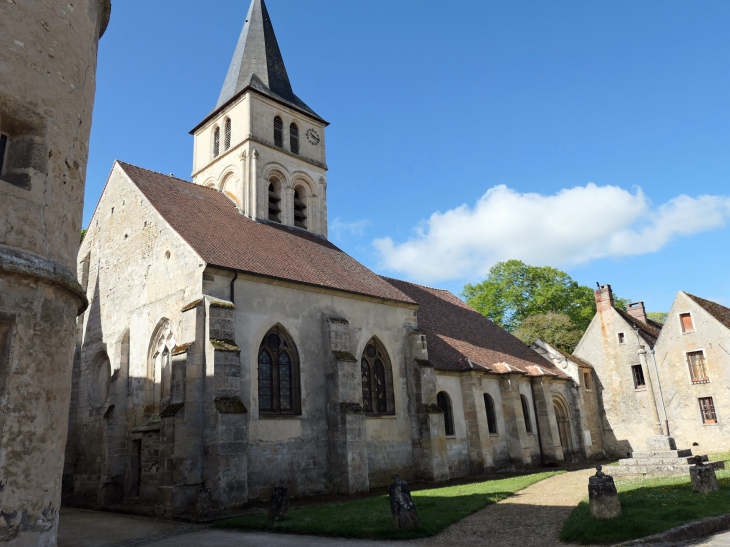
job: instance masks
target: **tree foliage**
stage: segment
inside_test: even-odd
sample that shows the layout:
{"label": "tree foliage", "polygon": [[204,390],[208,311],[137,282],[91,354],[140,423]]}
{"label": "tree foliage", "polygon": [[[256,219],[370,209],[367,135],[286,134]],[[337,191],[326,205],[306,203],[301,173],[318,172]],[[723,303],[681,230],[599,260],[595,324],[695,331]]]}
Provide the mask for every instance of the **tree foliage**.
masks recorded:
{"label": "tree foliage", "polygon": [[521,323],[515,330],[513,334],[518,338],[530,346],[538,338],[566,352],[572,352],[575,348],[583,334],[583,330],[576,327],[568,315],[551,312],[544,314],[538,314],[527,317]]}
{"label": "tree foliage", "polygon": [[80,243],[82,243],[85,237],[87,230],[88,229],[83,229],[81,230],[80,239]]}
{"label": "tree foliage", "polygon": [[669,313],[665,312],[647,312],[647,318],[659,323],[664,324]]}

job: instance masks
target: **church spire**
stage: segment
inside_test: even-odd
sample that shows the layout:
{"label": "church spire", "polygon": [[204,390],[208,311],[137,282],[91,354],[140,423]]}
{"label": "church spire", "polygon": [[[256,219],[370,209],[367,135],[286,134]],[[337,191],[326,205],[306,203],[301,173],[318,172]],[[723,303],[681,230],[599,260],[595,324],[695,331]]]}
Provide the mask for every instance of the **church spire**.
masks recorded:
{"label": "church spire", "polygon": [[245,22],[217,104],[216,109],[222,106],[244,89],[251,87],[277,100],[286,102],[315,116],[319,117],[293,93],[284,63],[264,0],[252,0]]}

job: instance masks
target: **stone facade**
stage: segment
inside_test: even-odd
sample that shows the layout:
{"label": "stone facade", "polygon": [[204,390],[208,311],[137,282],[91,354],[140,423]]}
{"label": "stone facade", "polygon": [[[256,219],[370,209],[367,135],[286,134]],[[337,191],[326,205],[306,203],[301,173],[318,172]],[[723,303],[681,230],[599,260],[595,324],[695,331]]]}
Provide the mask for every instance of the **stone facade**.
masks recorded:
{"label": "stone facade", "polygon": [[109,22],[110,0],[79,0],[71,4],[25,0],[10,0],[0,4],[0,176],[0,506],[0,544],[14,546],[55,546],[61,495],[61,478],[70,398],[76,315],[87,307],[86,297],[76,278],[75,270],[81,225],[86,166],[94,96],[98,40]]}

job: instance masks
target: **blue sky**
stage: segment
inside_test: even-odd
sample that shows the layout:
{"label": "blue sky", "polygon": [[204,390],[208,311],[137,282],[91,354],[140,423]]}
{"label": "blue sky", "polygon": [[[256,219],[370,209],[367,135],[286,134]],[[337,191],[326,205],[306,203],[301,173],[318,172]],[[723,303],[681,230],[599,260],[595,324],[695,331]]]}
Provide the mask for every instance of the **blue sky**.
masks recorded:
{"label": "blue sky", "polygon": [[[327,130],[329,220],[331,241],[377,272],[459,292],[465,282],[478,282],[493,262],[514,257],[535,265],[560,266],[582,284],[611,283],[617,295],[646,302],[648,310],[667,311],[678,289],[730,305],[730,289],[727,221],[730,215],[730,1],[561,2],[557,1],[403,1],[268,0],[267,4],[294,91],[331,125]],[[97,88],[87,180],[84,223],[88,223],[114,159],[190,179],[193,139],[188,133],[215,105],[249,5],[248,0],[197,2],[190,0],[126,0],[114,3],[111,25],[100,43]]]}

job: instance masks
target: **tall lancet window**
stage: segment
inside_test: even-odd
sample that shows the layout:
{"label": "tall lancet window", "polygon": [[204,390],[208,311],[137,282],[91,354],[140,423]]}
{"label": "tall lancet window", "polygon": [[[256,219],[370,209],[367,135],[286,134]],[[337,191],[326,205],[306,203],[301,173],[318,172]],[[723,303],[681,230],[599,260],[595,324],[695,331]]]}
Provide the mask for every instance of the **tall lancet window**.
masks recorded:
{"label": "tall lancet window", "polygon": [[274,119],[274,143],[276,147],[283,148],[283,123],[282,119],[277,115]]}
{"label": "tall lancet window", "polygon": [[305,200],[306,198],[303,187],[299,186],[295,188],[294,195],[294,223],[297,228],[307,229],[307,215],[306,211],[307,209]]}
{"label": "tall lancet window", "polygon": [[294,122],[290,126],[290,148],[291,152],[295,154],[299,154],[299,134],[298,127]]}
{"label": "tall lancet window", "polygon": [[230,118],[226,120],[225,129],[225,143],[224,143],[226,151],[230,149],[231,143],[231,141],[232,123]]}
{"label": "tall lancet window", "polygon": [[218,127],[217,126],[214,132],[213,153],[214,157],[218,157],[218,156],[220,152],[220,128]]}

